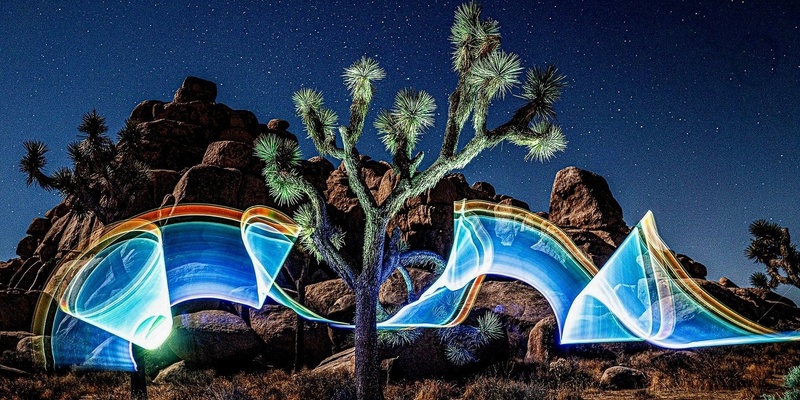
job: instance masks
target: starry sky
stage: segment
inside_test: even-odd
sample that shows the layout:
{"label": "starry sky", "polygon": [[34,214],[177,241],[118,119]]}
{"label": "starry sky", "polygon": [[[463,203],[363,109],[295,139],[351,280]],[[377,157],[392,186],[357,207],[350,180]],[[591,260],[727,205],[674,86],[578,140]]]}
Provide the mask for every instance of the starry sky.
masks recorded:
{"label": "starry sky", "polygon": [[[632,226],[649,210],[653,210],[662,236],[670,247],[708,265],[710,280],[725,276],[742,285],[758,267],[743,256],[750,221],[765,217],[785,226],[800,240],[800,156],[800,27],[800,2],[787,0],[687,1],[485,1],[483,15],[500,21],[504,50],[517,53],[526,66],[556,64],[570,81],[557,108],[569,148],[548,163],[524,162],[525,150],[506,144],[483,154],[463,171],[469,182],[489,181],[498,191],[526,201],[533,210],[547,210],[553,177],[559,169],[572,165],[604,175],[623,208],[626,222]],[[395,92],[408,86],[430,92],[438,102],[436,122],[419,146],[432,162],[442,140],[448,96],[457,79],[450,66],[449,29],[457,1],[408,1],[264,1],[210,2],[190,1],[34,1],[6,3],[0,11],[0,192],[5,235],[0,236],[0,259],[11,258],[30,221],[58,203],[56,195],[26,185],[16,164],[23,154],[22,140],[45,140],[51,148],[49,170],[68,164],[65,146],[75,139],[81,115],[95,107],[106,118],[112,133],[119,130],[135,105],[146,99],[170,100],[186,75],[195,75],[218,83],[218,102],[255,112],[263,123],[275,117],[288,120],[295,135],[305,137],[294,111],[290,95],[303,86],[323,90],[327,104],[344,117],[348,111],[347,92],[341,81],[342,70],[364,54],[376,58],[388,74],[378,85],[373,110],[391,107]],[[489,127],[502,123],[521,102],[509,96],[491,107]],[[358,149],[380,160],[388,157],[374,132],[366,132]],[[309,141],[301,146],[306,157],[316,155]],[[796,299],[799,289],[778,288]]]}

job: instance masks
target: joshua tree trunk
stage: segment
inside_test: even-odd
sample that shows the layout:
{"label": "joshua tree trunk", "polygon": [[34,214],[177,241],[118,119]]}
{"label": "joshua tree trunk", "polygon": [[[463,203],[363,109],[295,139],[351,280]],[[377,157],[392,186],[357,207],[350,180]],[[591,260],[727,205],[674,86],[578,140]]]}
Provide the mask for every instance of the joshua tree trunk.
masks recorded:
{"label": "joshua tree trunk", "polygon": [[383,399],[379,376],[379,367],[377,337],[377,325],[376,313],[378,289],[376,285],[359,280],[358,287],[355,291],[356,300],[355,335],[355,378],[357,398],[368,400]]}
{"label": "joshua tree trunk", "polygon": [[[295,348],[294,371],[299,372],[302,368],[304,364],[304,337],[305,319],[298,315],[296,323]],[[295,281],[298,303],[305,306],[305,291],[306,287],[305,278],[307,266],[304,266],[302,272],[301,270],[300,278]]]}
{"label": "joshua tree trunk", "polygon": [[[322,93],[304,87],[291,98],[308,134],[320,156],[329,156],[342,161],[348,180],[348,184],[365,214],[364,238],[361,257],[345,253],[343,246],[345,235],[328,217],[325,194],[309,181],[299,167],[302,163],[298,142],[274,135],[264,135],[256,142],[255,153],[266,164],[263,174],[272,194],[280,204],[301,204],[295,213],[295,220],[302,229],[297,239],[305,249],[327,263],[354,291],[356,299],[355,336],[355,376],[357,398],[361,400],[382,399],[376,327],[379,287],[394,270],[417,258],[443,263],[439,258],[419,253],[406,254],[398,233],[387,246],[386,228],[389,219],[401,211],[407,200],[433,187],[450,171],[462,168],[482,152],[506,141],[528,148],[527,159],[546,160],[566,147],[566,140],[557,122],[553,104],[560,96],[565,79],[554,66],[529,69],[519,97],[525,101],[507,122],[492,129],[487,128],[486,122],[491,102],[504,97],[519,82],[518,77],[523,70],[518,55],[501,51],[499,26],[495,20],[481,18],[481,6],[472,1],[457,8],[452,29],[453,68],[459,75],[458,83],[450,98],[444,141],[438,158],[426,169],[420,170],[423,153],[416,151],[415,146],[424,132],[433,125],[436,106],[433,97],[424,91],[404,89],[397,94],[393,108],[379,111],[374,126],[391,155],[396,184],[388,196],[378,201],[369,188],[361,171],[361,156],[356,146],[363,132],[374,91],[373,83],[386,77],[376,61],[365,56],[344,70],[343,78],[352,98],[349,125],[340,125],[334,111],[324,107]],[[459,147],[461,133],[471,115],[474,135]]]}

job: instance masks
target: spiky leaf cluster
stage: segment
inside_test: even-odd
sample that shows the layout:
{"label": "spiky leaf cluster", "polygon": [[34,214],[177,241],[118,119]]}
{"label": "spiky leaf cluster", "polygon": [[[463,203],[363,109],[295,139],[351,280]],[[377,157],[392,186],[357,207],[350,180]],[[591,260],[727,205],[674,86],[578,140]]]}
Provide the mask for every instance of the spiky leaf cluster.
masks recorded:
{"label": "spiky leaf cluster", "polygon": [[512,133],[509,138],[511,142],[519,146],[525,147],[529,150],[525,157],[526,160],[534,160],[542,162],[550,160],[556,153],[566,149],[567,141],[560,126],[554,124],[546,120],[542,120],[521,131]]}
{"label": "spiky leaf cluster", "polygon": [[372,82],[380,80],[385,77],[385,72],[374,59],[364,56],[360,59],[344,70],[343,76],[345,85],[348,89],[354,99],[358,99],[367,102],[371,101],[373,94]]}
{"label": "spiky leaf cluster", "polygon": [[398,330],[378,330],[378,339],[379,343],[391,346],[392,347],[399,347],[412,344],[421,334],[421,329],[402,329]]}
{"label": "spiky leaf cluster", "polygon": [[750,285],[754,287],[761,289],[770,289],[769,279],[765,273],[761,272],[754,272],[749,278]]}
{"label": "spiky leaf cluster", "polygon": [[503,325],[497,313],[489,312],[477,318],[477,337],[480,344],[484,345],[489,343],[494,340],[501,339],[504,335],[504,330]]}
{"label": "spiky leaf cluster", "polygon": [[436,106],[433,97],[425,91],[420,91],[409,88],[400,91],[396,96],[392,110],[385,110],[381,111],[375,121],[375,128],[382,134],[381,138],[387,150],[393,154],[403,154],[407,157],[410,157],[420,137],[424,131],[433,125]]}
{"label": "spiky leaf cluster", "polygon": [[254,149],[255,155],[265,163],[262,173],[270,190],[270,194],[282,205],[289,205],[296,204],[304,196],[302,180],[297,169],[301,159],[301,153],[297,142],[288,138],[283,138],[273,134],[267,134],[257,138]]}
{"label": "spiky leaf cluster", "polygon": [[321,93],[315,90],[307,88],[302,88],[292,96],[297,116],[301,118],[305,126],[308,137],[312,139],[315,145],[322,155],[329,153],[335,143],[335,132],[337,125],[338,117],[335,112],[323,106],[323,98]]}
{"label": "spiky leaf cluster", "polygon": [[499,24],[495,20],[489,19],[481,20],[482,7],[477,2],[471,2],[462,5],[457,8],[451,31],[450,41],[453,47],[452,59],[453,63],[453,69],[458,72],[466,72],[475,60],[495,50],[500,44]]}
{"label": "spiky leaf cluster", "polygon": [[554,104],[561,97],[561,92],[566,85],[566,80],[565,76],[559,73],[557,68],[553,65],[548,65],[545,69],[535,66],[528,70],[526,80],[523,85],[521,97],[529,102],[533,105],[531,117],[534,117],[549,120],[555,118],[556,114]]}
{"label": "spiky leaf cluster", "polygon": [[445,354],[449,361],[456,365],[464,365],[468,363],[478,361],[475,353],[479,348],[488,344],[493,341],[503,337],[504,333],[503,325],[499,318],[496,314],[489,312],[478,318],[478,326],[460,325],[438,330],[440,340],[446,345]]}

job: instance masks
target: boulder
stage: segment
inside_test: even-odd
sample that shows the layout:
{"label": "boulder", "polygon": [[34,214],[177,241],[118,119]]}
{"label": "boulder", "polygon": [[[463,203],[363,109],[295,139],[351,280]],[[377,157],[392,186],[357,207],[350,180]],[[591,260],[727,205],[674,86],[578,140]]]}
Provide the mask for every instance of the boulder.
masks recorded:
{"label": "boulder", "polygon": [[52,226],[52,222],[47,218],[34,218],[29,226],[26,231],[26,234],[39,238],[42,238],[49,230]]}
{"label": "boulder", "polygon": [[530,207],[527,203],[509,196],[503,195],[496,195],[493,199],[499,203],[499,204],[512,206],[518,208],[530,211]]}
{"label": "boulder", "polygon": [[318,189],[324,191],[327,187],[327,180],[329,176],[335,169],[332,163],[323,157],[317,156],[305,161],[301,161],[300,168],[302,175],[307,179]]}
{"label": "boulder", "polygon": [[268,189],[265,181],[263,177],[250,174],[243,174],[238,198],[237,207],[244,210],[252,206],[267,206],[276,207],[275,202],[268,195]]}
{"label": "boulder", "polygon": [[643,388],[647,386],[647,377],[643,372],[636,369],[620,366],[614,366],[605,370],[602,375],[600,381],[600,386],[605,389],[615,390],[638,389]]}
{"label": "boulder", "polygon": [[316,374],[331,373],[345,373],[353,377],[355,373],[355,348],[350,348],[334,354],[320,362],[320,364],[311,371]]}
{"label": "boulder", "polygon": [[541,320],[553,315],[553,311],[546,299],[540,293],[530,286],[518,281],[488,281],[483,283],[473,305],[473,309],[491,311],[499,315],[508,324],[517,325],[526,331],[530,329]]}
{"label": "boulder", "polygon": [[[295,344],[298,314],[282,305],[265,305],[261,309],[249,311],[251,324],[254,330],[265,343],[264,362],[277,367],[292,367],[295,357]],[[309,366],[316,366],[324,359],[330,356],[332,347],[328,335],[327,326],[321,323],[305,321],[304,326],[304,365]]]}
{"label": "boulder", "polygon": [[18,244],[16,249],[16,253],[19,257],[23,259],[27,259],[33,256],[39,244],[39,238],[33,236],[29,234],[22,239]]}
{"label": "boulder", "polygon": [[707,267],[701,263],[694,260],[688,256],[683,254],[676,254],[676,258],[690,277],[695,278],[702,279],[706,279],[707,273]]}
{"label": "boulder", "polygon": [[718,283],[724,287],[729,288],[739,288],[739,286],[737,285],[727,277],[721,277],[718,282]]}
{"label": "boulder", "polygon": [[557,346],[558,327],[554,316],[548,316],[537,323],[530,332],[527,347],[527,352],[525,356],[525,363],[540,363],[545,364],[550,362],[551,358],[556,354]]}
{"label": "boulder", "polygon": [[141,123],[140,126],[143,130],[140,155],[146,164],[153,169],[163,169],[180,171],[200,163],[205,153],[207,145],[215,138],[214,132],[203,126],[163,119],[159,119],[149,122]]}
{"label": "boulder", "polygon": [[25,261],[25,262],[9,282],[9,287],[22,290],[31,290],[41,288],[44,284],[44,280],[48,278],[55,264],[52,260],[44,264],[38,257],[31,257]]}
{"label": "boulder", "polygon": [[0,331],[31,331],[34,314],[39,298],[40,292],[36,291],[8,290],[0,292],[0,311]]}
{"label": "boulder", "polygon": [[212,369],[199,369],[188,364],[184,361],[179,361],[161,370],[153,381],[156,384],[202,384],[209,385],[216,374]]}
{"label": "boulder", "polygon": [[132,122],[149,122],[154,120],[154,108],[156,105],[163,106],[164,102],[156,100],[147,100],[138,104],[133,110],[130,115],[128,119]]}
{"label": "boulder", "polygon": [[198,165],[189,169],[182,177],[175,187],[173,195],[176,200],[181,203],[208,203],[236,207],[242,178],[242,174],[239,170],[209,165]]}
{"label": "boulder", "polygon": [[480,192],[484,195],[481,197],[488,197],[490,198],[495,196],[496,194],[495,188],[491,184],[484,182],[479,181],[472,184],[471,188],[477,192]]}
{"label": "boulder", "polygon": [[217,93],[217,88],[216,83],[199,78],[190,76],[185,79],[183,83],[176,93],[173,101],[176,103],[187,103],[193,101],[197,101],[213,103],[216,99]]}
{"label": "boulder", "polygon": [[250,144],[252,144],[256,138],[257,134],[250,130],[244,128],[238,127],[233,127],[231,128],[223,129],[219,134],[218,140],[223,141],[232,141]]}
{"label": "boulder", "polygon": [[210,143],[202,159],[202,164],[211,165],[224,168],[233,168],[243,170],[256,161],[253,152],[253,147],[244,143],[232,141],[219,141]]}
{"label": "boulder", "polygon": [[43,260],[48,260],[53,258],[60,257],[79,248],[84,245],[99,237],[102,233],[104,226],[94,214],[80,215],[70,212],[55,221],[51,229],[43,239],[35,253]]}
{"label": "boulder", "polygon": [[239,128],[254,129],[258,124],[257,118],[254,113],[248,110],[233,110],[229,115],[228,124],[230,127]]}
{"label": "boulder", "polygon": [[4,262],[0,262],[0,284],[8,286],[13,276],[22,268],[23,264],[22,259],[18,258],[14,258]]}
{"label": "boulder", "polygon": [[585,255],[590,258],[596,266],[601,267],[610,257],[614,252],[619,244],[625,239],[626,235],[621,232],[611,232],[600,230],[588,230],[569,228],[565,228],[564,231],[578,248],[582,250]]}
{"label": "boulder", "polygon": [[20,340],[33,335],[33,333],[26,331],[0,331],[0,352],[8,350],[15,350]]}
{"label": "boulder", "polygon": [[590,230],[623,231],[627,232],[627,226],[624,221],[621,207],[613,196],[606,180],[600,175],[573,167],[568,167],[557,172],[554,182],[551,195],[549,217],[550,221],[561,227]]}
{"label": "boulder", "polygon": [[69,206],[63,201],[45,213],[45,218],[49,219],[53,222],[67,214],[70,210]]}
{"label": "boulder", "polygon": [[210,132],[218,132],[230,126],[230,117],[236,113],[228,107],[222,104],[207,103],[195,101],[188,103],[166,103],[154,109],[154,120],[167,120],[184,123],[195,126],[201,126],[205,128]]}
{"label": "boulder", "polygon": [[18,343],[16,349],[16,357],[17,367],[26,370],[44,370],[46,361],[42,355],[46,354],[45,349],[50,349],[51,345],[51,341],[49,336],[36,335],[22,338]]}
{"label": "boulder", "polygon": [[287,121],[279,119],[272,119],[267,123],[267,127],[269,130],[276,131],[287,131],[290,125]]}
{"label": "boulder", "polygon": [[214,310],[207,310],[198,312],[178,315],[173,318],[173,331],[167,342],[171,350],[182,360],[199,365],[229,365],[237,363],[250,361],[262,352],[264,348],[264,344],[254,330],[248,326],[239,316],[224,311]]}
{"label": "boulder", "polygon": [[453,202],[458,201],[458,193],[454,184],[448,180],[442,179],[432,188],[427,190],[424,195],[425,200],[425,204],[432,205],[438,204],[448,206],[451,208],[450,212],[452,213]]}
{"label": "boulder", "polygon": [[306,286],[306,306],[323,316],[329,316],[335,304],[342,298],[346,296],[353,296],[353,292],[342,279],[333,279],[313,284]]}

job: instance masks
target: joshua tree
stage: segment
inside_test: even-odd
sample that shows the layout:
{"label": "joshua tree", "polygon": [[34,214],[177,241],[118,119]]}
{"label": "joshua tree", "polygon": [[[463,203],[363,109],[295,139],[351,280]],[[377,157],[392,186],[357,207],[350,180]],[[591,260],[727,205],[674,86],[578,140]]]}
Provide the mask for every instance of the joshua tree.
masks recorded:
{"label": "joshua tree", "polygon": [[125,126],[118,134],[119,141],[116,146],[106,134],[108,130],[104,117],[93,110],[84,115],[78,129],[81,141],[71,143],[67,150],[73,164],[72,168],[63,167],[58,169],[51,175],[46,175],[43,170],[47,163],[46,156],[48,149],[45,143],[38,141],[23,141],[26,153],[19,163],[20,171],[27,175],[26,184],[30,185],[34,182],[46,190],[57,190],[75,213],[82,215],[92,212],[102,223],[111,222],[119,218],[132,203],[136,189],[146,182],[148,171],[146,167],[138,158],[138,147],[141,142],[142,131],[135,123],[127,122]]}
{"label": "joshua tree", "polygon": [[[404,251],[399,230],[387,234],[388,221],[403,207],[406,200],[432,187],[449,171],[462,168],[483,151],[506,141],[529,148],[527,159],[546,160],[565,148],[566,141],[556,121],[554,103],[560,96],[566,80],[554,66],[529,68],[521,93],[515,96],[525,101],[504,124],[490,129],[485,123],[491,102],[502,98],[514,88],[523,69],[518,56],[501,50],[499,26],[493,19],[481,19],[481,7],[474,2],[457,7],[450,37],[453,48],[453,69],[458,75],[458,83],[449,98],[449,107],[443,142],[437,159],[426,169],[418,171],[424,153],[415,153],[415,146],[425,130],[433,125],[434,97],[423,91],[406,88],[397,94],[392,109],[379,111],[374,125],[391,156],[396,185],[386,199],[377,202],[368,189],[359,167],[362,160],[356,146],[363,132],[376,81],[383,79],[386,73],[372,58],[363,57],[344,70],[343,79],[352,99],[348,126],[337,126],[337,115],[324,106],[321,93],[304,87],[292,96],[297,113],[320,155],[336,158],[343,163],[352,190],[364,213],[364,232],[347,232],[348,236],[363,239],[361,253],[349,258],[343,251],[344,233],[331,223],[323,194],[299,172],[301,157],[297,142],[272,136],[265,136],[256,141],[256,155],[266,163],[263,173],[272,195],[282,204],[299,204],[294,219],[303,229],[299,240],[301,245],[324,261],[353,289],[356,298],[355,333],[356,369],[356,390],[358,399],[380,399],[382,394],[378,377],[377,328],[378,291],[381,284],[398,267],[421,262],[441,264],[441,256],[433,252],[419,251]],[[473,134],[463,146],[459,147],[459,138],[471,114]]]}
{"label": "joshua tree", "polygon": [[751,283],[757,287],[773,289],[780,284],[786,284],[800,287],[800,255],[795,244],[791,243],[791,239],[788,228],[782,227],[775,223],[764,220],[756,220],[750,225],[749,229],[752,239],[745,251],[747,257],[757,262],[765,265],[767,274],[757,272],[750,276]]}

